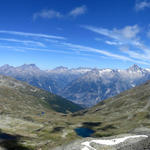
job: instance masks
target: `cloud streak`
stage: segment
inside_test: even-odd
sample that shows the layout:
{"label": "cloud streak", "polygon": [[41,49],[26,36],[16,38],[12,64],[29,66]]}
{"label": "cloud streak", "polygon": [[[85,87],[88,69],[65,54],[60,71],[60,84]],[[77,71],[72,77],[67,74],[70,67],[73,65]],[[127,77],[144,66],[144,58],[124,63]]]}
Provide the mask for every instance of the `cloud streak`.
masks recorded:
{"label": "cloud streak", "polygon": [[118,45],[122,45],[122,43],[121,42],[111,41],[106,40],[105,43],[109,45],[113,45],[117,46]]}
{"label": "cloud streak", "polygon": [[[10,31],[0,30],[1,35],[6,34],[15,35],[19,36],[30,37],[31,39],[35,39],[33,38],[36,37],[36,40],[22,40],[13,38],[0,38],[0,40],[11,42],[16,42],[25,44],[27,47],[19,47],[13,49],[22,51],[23,52],[28,50],[31,51],[47,52],[60,53],[72,55],[76,54],[76,56],[79,55],[83,55],[89,57],[86,55],[93,55],[102,57],[106,57],[109,59],[113,59],[131,62],[148,65],[150,64],[150,49],[141,42],[140,41],[138,36],[139,36],[141,30],[139,26],[137,25],[133,25],[135,26],[127,26],[121,29],[114,28],[113,30],[103,28],[99,28],[91,26],[84,26],[85,29],[106,37],[106,38],[103,39],[103,43],[104,42],[108,45],[119,47],[119,50],[120,51],[115,51],[118,53],[111,52],[105,49],[94,48],[91,46],[87,46],[75,44],[73,44],[70,42],[66,42],[66,40],[64,41],[65,37],[60,37],[52,38],[51,35],[41,34],[28,33],[22,32]],[[126,48],[122,49],[120,47],[124,46],[127,45],[132,45],[132,48],[124,49]],[[49,43],[53,43],[53,48],[57,50],[53,50],[49,49]],[[138,50],[138,51],[134,52],[133,46],[139,49]],[[28,47],[29,46],[33,45],[32,46],[34,45],[39,47],[37,48]],[[45,42],[44,44],[43,42],[43,37]],[[11,45],[10,42],[9,45]],[[139,52],[140,49],[141,52]]]}
{"label": "cloud streak", "polygon": [[116,59],[120,60],[133,62],[136,63],[144,64],[148,65],[149,63],[142,61],[133,59],[125,56],[111,53],[107,51],[94,48],[80,45],[78,45],[70,43],[62,43],[62,44],[71,48],[73,49],[71,50],[76,50],[88,52],[92,52],[104,55],[105,56],[106,56]]}
{"label": "cloud streak", "polygon": [[26,45],[30,45],[29,44],[42,47],[46,47],[45,46],[43,43],[29,40],[21,40],[9,38],[0,38],[0,41],[5,41],[18,43],[22,43]]}
{"label": "cloud streak", "polygon": [[40,12],[34,13],[33,15],[33,19],[36,20],[38,18],[50,19],[57,18],[62,18],[63,16],[60,12],[53,10],[43,10]]}
{"label": "cloud streak", "polygon": [[[118,48],[119,46],[119,51],[120,49],[124,57],[124,54],[128,55],[129,61],[132,61],[136,63],[136,62],[140,62],[142,64],[149,64],[150,62],[150,48],[149,48],[141,42],[139,37],[140,31],[141,31],[139,26],[137,25],[133,25],[135,26],[127,26],[122,29],[117,29],[115,28],[111,30],[103,28],[99,28],[90,26],[84,26],[84,28],[96,33],[104,36],[108,38],[110,38],[114,41],[106,40],[104,42],[109,45],[113,45],[117,47]],[[125,45],[128,46],[128,47],[124,47]],[[132,47],[131,50],[129,47]]]}
{"label": "cloud streak", "polygon": [[82,6],[74,8],[71,12],[70,10],[69,16],[77,17],[77,16],[85,14],[87,11],[87,7],[84,5]]}
{"label": "cloud streak", "polygon": [[56,19],[71,17],[75,17],[80,16],[86,13],[87,12],[87,8],[84,4],[83,6],[80,6],[73,9],[69,12],[65,14],[61,13],[61,12],[50,9],[48,10],[43,10],[39,12],[34,13],[33,16],[33,20],[35,20],[39,18],[46,19],[51,19],[58,18]]}
{"label": "cloud streak", "polygon": [[13,51],[23,52],[30,51],[41,52],[56,53],[68,54],[72,54],[73,53],[61,50],[57,50],[42,48],[35,48],[25,47],[21,47],[7,46],[0,45],[0,48],[4,48],[9,49]]}
{"label": "cloud streak", "polygon": [[147,8],[150,8],[150,1],[146,0],[142,1],[137,0],[139,1],[136,1],[135,10],[137,11],[141,11]]}
{"label": "cloud streak", "polygon": [[102,35],[108,37],[119,41],[122,40],[122,41],[127,40],[125,41],[130,40],[136,38],[137,35],[140,31],[140,29],[138,25],[133,25],[135,26],[127,26],[122,29],[118,29],[114,28],[113,30],[109,30],[104,28],[99,28],[91,26],[81,26],[84,28],[91,31]]}
{"label": "cloud streak", "polygon": [[12,31],[0,30],[0,33],[5,34],[17,35],[21,36],[34,37],[42,38],[53,39],[63,40],[67,38],[60,36],[56,36],[44,34],[31,33],[23,32]]}

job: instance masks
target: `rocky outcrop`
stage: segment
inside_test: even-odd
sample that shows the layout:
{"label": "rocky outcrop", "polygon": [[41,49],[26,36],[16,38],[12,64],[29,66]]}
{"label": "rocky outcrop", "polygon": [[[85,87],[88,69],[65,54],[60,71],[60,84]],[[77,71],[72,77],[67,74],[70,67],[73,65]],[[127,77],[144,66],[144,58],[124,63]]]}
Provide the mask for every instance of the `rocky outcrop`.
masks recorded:
{"label": "rocky outcrop", "polygon": [[55,149],[53,150],[150,150],[150,130],[145,128],[144,129],[140,129],[136,130],[129,134],[120,135],[111,137],[103,138],[97,139],[99,138],[88,138],[81,140],[76,141],[71,143],[72,144],[62,146]]}

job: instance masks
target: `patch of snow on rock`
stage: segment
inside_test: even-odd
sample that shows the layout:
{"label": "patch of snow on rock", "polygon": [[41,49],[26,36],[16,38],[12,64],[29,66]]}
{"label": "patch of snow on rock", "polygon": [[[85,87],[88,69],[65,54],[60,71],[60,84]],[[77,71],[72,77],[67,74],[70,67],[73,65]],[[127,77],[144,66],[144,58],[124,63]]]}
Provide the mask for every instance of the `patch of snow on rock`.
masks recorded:
{"label": "patch of snow on rock", "polygon": [[133,136],[129,136],[121,138],[119,138],[108,140],[95,140],[87,141],[80,144],[85,146],[85,147],[81,149],[84,150],[88,150],[92,149],[93,150],[97,150],[90,145],[92,143],[94,143],[104,145],[111,146],[119,144],[127,140],[128,139],[134,138],[138,138],[143,137],[144,138],[148,138],[148,136],[146,135],[137,135]]}

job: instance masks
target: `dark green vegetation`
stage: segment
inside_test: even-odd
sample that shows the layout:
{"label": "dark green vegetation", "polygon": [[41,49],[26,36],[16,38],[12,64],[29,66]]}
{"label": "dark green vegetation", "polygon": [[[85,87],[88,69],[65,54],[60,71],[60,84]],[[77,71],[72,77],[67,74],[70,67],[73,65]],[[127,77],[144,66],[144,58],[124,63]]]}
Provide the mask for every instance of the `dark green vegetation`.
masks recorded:
{"label": "dark green vegetation", "polygon": [[4,146],[6,142],[14,143],[11,141],[15,140],[14,144],[17,148],[17,146],[22,147],[26,149],[38,149],[47,150],[62,144],[68,143],[76,139],[82,138],[75,133],[75,129],[81,127],[90,129],[95,132],[91,135],[94,137],[98,137],[109,136],[129,132],[136,128],[141,127],[150,127],[150,81],[138,87],[132,89],[128,91],[124,92],[119,95],[99,103],[99,104],[89,109],[79,111],[72,114],[71,111],[76,111],[81,109],[79,106],[69,102],[60,97],[54,95],[24,83],[17,81],[13,79],[1,76],[0,81],[0,128],[2,133],[17,137],[16,139],[8,140],[4,140]]}

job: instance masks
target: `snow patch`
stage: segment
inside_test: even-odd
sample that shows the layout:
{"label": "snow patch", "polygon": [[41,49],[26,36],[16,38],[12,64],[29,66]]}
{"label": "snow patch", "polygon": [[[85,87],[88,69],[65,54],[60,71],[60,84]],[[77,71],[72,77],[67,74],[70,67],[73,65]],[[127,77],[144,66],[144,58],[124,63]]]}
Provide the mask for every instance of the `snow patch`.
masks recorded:
{"label": "snow patch", "polygon": [[148,136],[146,135],[137,135],[133,136],[129,136],[121,138],[119,138],[108,140],[95,140],[87,141],[80,144],[85,146],[85,147],[81,149],[84,150],[88,150],[92,149],[93,150],[97,150],[90,145],[92,143],[94,143],[104,145],[111,146],[119,144],[123,142],[128,139],[135,138],[142,138],[140,137],[144,138],[148,138]]}
{"label": "snow patch", "polygon": [[29,91],[33,92],[37,92],[37,89],[32,89]]}
{"label": "snow patch", "polygon": [[135,84],[131,84],[132,88],[133,87],[137,86]]}
{"label": "snow patch", "polygon": [[52,94],[52,90],[50,85],[49,84],[49,89]]}
{"label": "snow patch", "polygon": [[81,149],[83,150],[90,150],[86,147],[85,147],[83,148]]}
{"label": "snow patch", "polygon": [[144,69],[149,72],[150,72],[150,69],[148,68]]}

